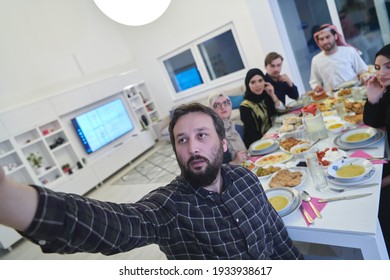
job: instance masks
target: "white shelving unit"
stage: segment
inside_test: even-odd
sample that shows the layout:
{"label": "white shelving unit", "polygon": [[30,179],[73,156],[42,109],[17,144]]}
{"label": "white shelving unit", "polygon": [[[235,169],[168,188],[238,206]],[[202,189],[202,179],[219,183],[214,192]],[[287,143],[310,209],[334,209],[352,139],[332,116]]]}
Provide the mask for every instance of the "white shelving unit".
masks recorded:
{"label": "white shelving unit", "polygon": [[151,127],[153,128],[153,132],[155,136],[155,139],[157,139],[159,135],[158,129],[158,125],[157,125],[160,120],[160,116],[155,104],[144,82],[131,85],[124,88],[124,94],[125,94],[130,107],[134,112],[139,123],[142,129],[147,129]]}
{"label": "white shelving unit", "polygon": [[[54,120],[50,122],[24,132],[15,136],[14,138],[21,151],[24,161],[28,163],[28,167],[33,171],[33,181],[37,184],[41,184],[50,187],[70,173],[71,174],[77,169],[82,167],[81,159],[76,154],[68,139],[69,139],[61,125],[60,120]],[[42,159],[42,168],[36,168],[27,158],[32,154],[39,155]]]}

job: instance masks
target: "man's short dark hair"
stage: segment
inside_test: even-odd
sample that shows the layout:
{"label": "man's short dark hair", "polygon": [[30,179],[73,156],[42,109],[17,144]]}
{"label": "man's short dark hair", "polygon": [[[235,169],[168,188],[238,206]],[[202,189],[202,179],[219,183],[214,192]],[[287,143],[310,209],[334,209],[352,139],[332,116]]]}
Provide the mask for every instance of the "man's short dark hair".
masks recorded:
{"label": "man's short dark hair", "polygon": [[175,144],[175,140],[173,131],[176,124],[179,119],[183,116],[189,113],[197,112],[201,112],[209,115],[212,119],[217,133],[221,141],[225,138],[225,131],[224,124],[222,120],[215,111],[210,108],[199,103],[191,103],[187,104],[183,104],[175,108],[172,115],[172,118],[169,125],[169,131],[171,143],[174,151],[176,152]]}
{"label": "man's short dark hair", "polygon": [[284,60],[282,56],[279,54],[275,52],[270,52],[265,58],[264,65],[265,63],[265,67],[266,66],[272,63],[272,61],[278,58],[279,58],[283,61]]}

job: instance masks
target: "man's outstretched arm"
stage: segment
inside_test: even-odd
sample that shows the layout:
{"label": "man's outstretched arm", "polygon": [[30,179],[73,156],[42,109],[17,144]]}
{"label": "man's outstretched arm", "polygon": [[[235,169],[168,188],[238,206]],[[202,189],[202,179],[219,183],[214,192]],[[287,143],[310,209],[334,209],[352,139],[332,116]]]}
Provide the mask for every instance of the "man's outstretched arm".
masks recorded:
{"label": "man's outstretched arm", "polygon": [[20,231],[26,230],[31,223],[37,209],[38,201],[38,194],[35,189],[27,185],[16,182],[6,176],[2,167],[0,167],[0,224],[8,226]]}

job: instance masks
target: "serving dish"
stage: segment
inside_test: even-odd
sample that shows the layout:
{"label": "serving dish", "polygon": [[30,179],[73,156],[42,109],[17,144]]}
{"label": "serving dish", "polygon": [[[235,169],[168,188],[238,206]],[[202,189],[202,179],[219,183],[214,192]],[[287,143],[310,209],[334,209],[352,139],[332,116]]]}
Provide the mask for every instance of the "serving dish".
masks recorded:
{"label": "serving dish", "polygon": [[[254,171],[258,178],[260,179],[264,179],[269,177],[276,172],[286,167],[285,166],[284,164],[269,164],[271,165],[261,166],[257,167]],[[261,174],[261,169],[263,169],[265,175],[261,175],[259,177],[259,173]]]}
{"label": "serving dish", "polygon": [[300,144],[295,145],[290,149],[290,153],[297,158],[302,159],[309,153],[312,152],[313,147],[312,144],[308,143],[302,143]]}
{"label": "serving dish", "polygon": [[[283,169],[273,174],[269,179],[267,183],[267,185],[271,188],[283,187],[294,188],[298,188],[303,185],[306,180],[307,176],[305,170],[301,168],[290,168],[288,169]],[[283,173],[282,179],[277,181],[275,181],[275,177],[276,178]],[[298,172],[301,176],[295,176]]]}
{"label": "serving dish", "polygon": [[272,164],[282,163],[287,161],[291,159],[292,157],[292,155],[284,152],[276,152],[264,156],[256,160],[255,163],[258,166],[264,166]]}

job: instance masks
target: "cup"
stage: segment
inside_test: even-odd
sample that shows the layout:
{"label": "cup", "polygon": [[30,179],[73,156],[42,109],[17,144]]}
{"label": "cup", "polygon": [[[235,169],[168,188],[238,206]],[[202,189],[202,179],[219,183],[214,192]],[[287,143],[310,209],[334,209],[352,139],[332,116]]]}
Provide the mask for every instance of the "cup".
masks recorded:
{"label": "cup", "polygon": [[361,92],[359,88],[355,87],[356,88],[352,88],[352,96],[355,102],[356,101],[360,101],[362,99]]}
{"label": "cup", "polygon": [[315,152],[314,152],[306,154],[305,156],[305,160],[311,176],[315,189],[320,192],[324,192],[328,190],[329,188],[325,172],[322,166],[318,160],[317,156]]}
{"label": "cup", "polygon": [[303,94],[301,98],[303,106],[306,106],[310,104],[311,103],[310,96],[307,94]]}
{"label": "cup", "polygon": [[342,99],[340,100],[334,105],[338,116],[341,118],[342,118],[346,115],[346,111],[344,103],[344,102]]}

